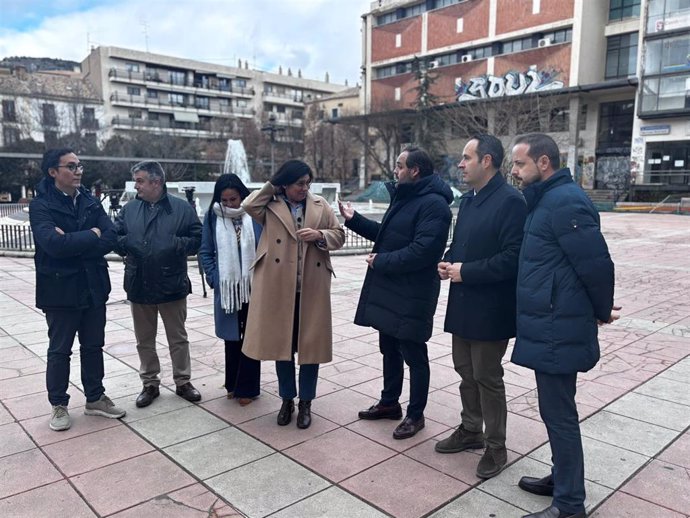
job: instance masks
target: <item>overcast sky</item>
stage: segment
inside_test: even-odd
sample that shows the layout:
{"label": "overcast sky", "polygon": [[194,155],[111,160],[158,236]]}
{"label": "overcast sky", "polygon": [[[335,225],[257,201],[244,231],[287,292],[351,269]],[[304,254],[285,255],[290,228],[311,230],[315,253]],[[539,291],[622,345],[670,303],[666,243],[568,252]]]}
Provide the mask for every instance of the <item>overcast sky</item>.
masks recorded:
{"label": "overcast sky", "polygon": [[361,65],[361,15],[369,10],[370,0],[32,0],[0,0],[0,57],[23,56],[60,58],[80,62],[87,56],[89,46],[117,46],[151,52],[232,66],[236,66],[238,59],[247,60],[254,69],[276,72],[281,64],[285,73],[289,66],[294,73],[301,69],[304,77],[322,80],[328,71],[331,82],[342,83],[347,79],[352,86],[359,81],[359,69]]}

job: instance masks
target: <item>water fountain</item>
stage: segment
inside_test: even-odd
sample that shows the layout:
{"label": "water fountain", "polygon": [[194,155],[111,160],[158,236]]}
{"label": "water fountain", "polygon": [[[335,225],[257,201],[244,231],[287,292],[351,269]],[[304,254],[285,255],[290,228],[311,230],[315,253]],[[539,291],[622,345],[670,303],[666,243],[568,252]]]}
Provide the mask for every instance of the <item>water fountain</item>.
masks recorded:
{"label": "water fountain", "polygon": [[251,182],[251,177],[248,166],[247,158],[244,146],[241,140],[237,140],[229,139],[227,148],[223,170],[223,174],[234,173],[239,177],[246,186]]}

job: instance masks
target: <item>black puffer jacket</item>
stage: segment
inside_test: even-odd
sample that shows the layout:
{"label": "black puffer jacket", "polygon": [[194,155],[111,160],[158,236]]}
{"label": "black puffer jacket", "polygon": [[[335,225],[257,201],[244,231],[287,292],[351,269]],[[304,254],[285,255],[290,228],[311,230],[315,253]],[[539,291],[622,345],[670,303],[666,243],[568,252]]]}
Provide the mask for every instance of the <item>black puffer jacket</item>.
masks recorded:
{"label": "black puffer jacket", "polygon": [[159,304],[182,299],[191,292],[191,284],[187,275],[187,257],[196,254],[200,247],[202,224],[189,202],[164,193],[160,200],[153,205],[138,198],[127,203],[121,210],[116,219],[116,229],[118,236],[117,252],[125,257],[125,268],[124,287],[129,301],[141,304]]}
{"label": "black puffer jacket", "polygon": [[[105,256],[115,246],[115,234],[113,225],[100,204],[85,188],[80,187],[75,206],[72,199],[59,191],[51,177],[44,177],[37,187],[37,195],[32,201],[29,208],[30,222],[36,246],[35,260],[36,272],[36,307],[45,310],[59,310],[82,309],[103,304],[107,301],[111,288]],[[89,229],[100,228],[101,238]],[[64,235],[56,231],[56,226],[63,231]]]}
{"label": "black puffer jacket", "polygon": [[377,254],[374,263],[374,267],[367,270],[354,322],[362,326],[370,326],[385,334],[401,339],[425,343],[432,334],[433,319],[440,289],[440,281],[437,271],[437,265],[445,249],[451,218],[450,204],[453,200],[452,190],[435,174],[411,183],[399,184],[396,189],[392,184],[387,184],[392,199],[391,203],[380,224],[357,213],[345,225],[365,238],[375,242],[372,252]]}

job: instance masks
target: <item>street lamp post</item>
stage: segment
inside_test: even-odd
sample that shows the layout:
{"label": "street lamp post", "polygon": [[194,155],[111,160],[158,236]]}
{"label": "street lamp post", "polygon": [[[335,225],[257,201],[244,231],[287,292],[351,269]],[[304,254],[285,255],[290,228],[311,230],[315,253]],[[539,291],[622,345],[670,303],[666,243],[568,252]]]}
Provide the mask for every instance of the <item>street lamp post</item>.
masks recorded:
{"label": "street lamp post", "polygon": [[268,124],[260,129],[262,130],[260,131],[269,133],[270,139],[271,170],[271,175],[273,175],[275,162],[274,161],[274,154],[275,134],[280,131],[284,131],[284,128],[276,127],[276,118],[274,113],[270,113],[268,119]]}

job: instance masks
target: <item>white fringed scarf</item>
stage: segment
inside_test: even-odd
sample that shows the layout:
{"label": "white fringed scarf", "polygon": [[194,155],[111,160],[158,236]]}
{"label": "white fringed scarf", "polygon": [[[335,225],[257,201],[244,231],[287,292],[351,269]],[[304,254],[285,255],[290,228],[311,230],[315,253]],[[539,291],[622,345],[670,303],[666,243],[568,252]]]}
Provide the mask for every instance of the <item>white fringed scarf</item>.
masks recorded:
{"label": "white fringed scarf", "polygon": [[[216,239],[218,271],[218,286],[215,288],[220,290],[221,307],[227,313],[234,313],[240,308],[241,304],[249,301],[252,276],[251,267],[255,258],[255,236],[251,217],[241,208],[235,209],[223,207],[216,202],[213,206],[213,210],[217,217],[215,235]],[[239,241],[239,248],[235,227],[232,220],[241,217],[242,225]]]}

